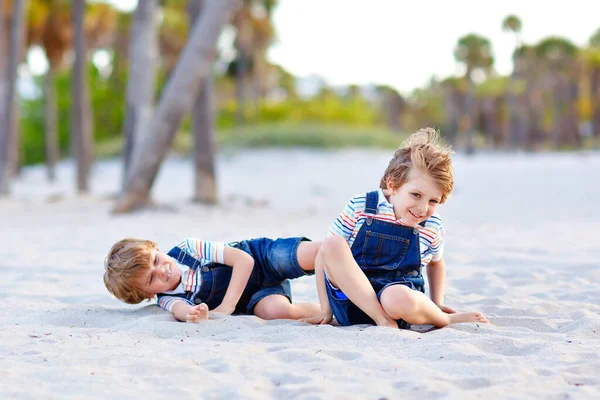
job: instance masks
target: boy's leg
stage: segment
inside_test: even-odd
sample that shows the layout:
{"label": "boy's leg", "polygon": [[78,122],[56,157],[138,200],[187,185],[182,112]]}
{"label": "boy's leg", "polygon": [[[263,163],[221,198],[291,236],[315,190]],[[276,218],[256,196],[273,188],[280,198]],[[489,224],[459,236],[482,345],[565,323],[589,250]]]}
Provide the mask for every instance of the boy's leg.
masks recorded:
{"label": "boy's leg", "polygon": [[271,295],[268,295],[258,302],[254,308],[254,314],[260,318],[267,320],[278,319],[298,319],[310,317],[316,315],[320,310],[320,305],[316,303],[298,303],[292,304],[288,298],[283,295],[275,294]]}
{"label": "boy's leg", "polygon": [[347,297],[358,307],[372,319],[377,325],[398,328],[397,322],[388,315],[380,303],[374,290],[367,278],[354,259],[351,252],[350,248],[345,240],[339,236],[333,236],[326,239],[323,243],[320,250],[321,254],[320,260],[323,264],[323,268],[327,277],[332,284],[342,290]]}
{"label": "boy's leg", "polygon": [[315,268],[314,265],[317,254],[323,242],[301,241],[298,246],[297,253],[298,264],[303,271],[310,272],[314,271]]}
{"label": "boy's leg", "polygon": [[465,322],[488,322],[486,317],[482,314],[477,312],[470,312],[450,314],[445,313],[424,294],[400,284],[396,284],[384,288],[380,296],[381,304],[386,313],[392,318],[397,319],[401,319],[411,324],[430,324],[440,328],[451,324]]}

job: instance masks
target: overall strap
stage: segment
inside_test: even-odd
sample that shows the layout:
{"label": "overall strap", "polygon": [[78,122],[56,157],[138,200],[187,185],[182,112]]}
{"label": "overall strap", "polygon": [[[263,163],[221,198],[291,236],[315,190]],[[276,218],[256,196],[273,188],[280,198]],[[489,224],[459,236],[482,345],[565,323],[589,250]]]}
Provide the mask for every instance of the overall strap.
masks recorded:
{"label": "overall strap", "polygon": [[366,220],[367,225],[371,225],[374,217],[377,213],[377,209],[379,197],[378,191],[371,191],[366,194],[365,213],[367,215]]}
{"label": "overall strap", "polygon": [[175,246],[166,254],[177,260],[176,261],[180,264],[186,265],[188,267],[193,270],[195,270],[200,261],[190,255],[180,248]]}

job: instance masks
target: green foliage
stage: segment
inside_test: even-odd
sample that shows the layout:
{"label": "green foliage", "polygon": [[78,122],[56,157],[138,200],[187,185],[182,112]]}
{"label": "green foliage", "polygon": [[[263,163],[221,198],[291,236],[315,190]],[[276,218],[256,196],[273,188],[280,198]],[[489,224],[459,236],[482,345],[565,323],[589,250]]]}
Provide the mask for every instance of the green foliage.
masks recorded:
{"label": "green foliage", "polygon": [[491,45],[490,41],[488,39],[473,33],[472,33],[459,38],[454,54],[456,61],[460,62],[465,64],[467,69],[465,76],[470,77],[470,73],[475,69],[480,69],[486,71],[490,69],[494,62]]}
{"label": "green foliage", "polygon": [[510,83],[510,77],[501,76],[489,78],[480,84],[476,88],[476,92],[478,96],[497,96],[501,95],[507,91]]}
{"label": "green foliage", "polygon": [[[116,80],[106,79],[100,75],[96,68],[92,66],[89,70],[89,92],[92,105],[94,134],[95,140],[101,142],[120,135],[124,119],[125,107],[125,100],[121,88],[114,88]],[[45,118],[44,111],[44,96],[42,95],[35,99],[23,101],[21,107],[21,127],[23,162],[27,164],[42,162],[45,158],[44,145]],[[69,151],[71,94],[70,77],[69,72],[64,72],[57,75],[55,82],[57,97],[58,138],[61,155],[66,155]],[[35,79],[39,87],[43,87],[43,77],[39,77]],[[120,82],[127,81],[123,78]]]}
{"label": "green foliage", "polygon": [[522,28],[522,24],[519,18],[515,15],[508,15],[503,21],[502,26],[503,30],[507,31],[516,32],[514,33],[520,32]]}
{"label": "green foliage", "polygon": [[534,46],[535,55],[542,61],[552,64],[558,65],[562,65],[569,62],[577,54],[578,50],[577,46],[567,39],[553,36],[554,37],[549,37],[542,40]]}
{"label": "green foliage", "polygon": [[[330,93],[317,98],[307,100],[299,99],[292,99],[280,102],[262,102],[253,110],[247,110],[246,119],[250,124],[282,122],[297,123],[322,123],[329,124],[333,123],[355,125],[375,125],[381,120],[378,109],[360,97],[353,97],[349,99],[345,99]],[[236,105],[233,101],[226,104],[217,114],[217,126],[223,129],[235,126],[235,117]]]}
{"label": "green foliage", "polygon": [[269,146],[288,147],[294,147],[298,146],[305,147],[328,148],[353,147],[372,147],[397,148],[405,137],[381,128],[370,126],[353,126],[334,124],[299,124],[282,123],[278,124],[267,124],[244,127],[240,129],[232,129],[224,130],[218,134],[219,142],[224,146],[247,147],[265,147]]}

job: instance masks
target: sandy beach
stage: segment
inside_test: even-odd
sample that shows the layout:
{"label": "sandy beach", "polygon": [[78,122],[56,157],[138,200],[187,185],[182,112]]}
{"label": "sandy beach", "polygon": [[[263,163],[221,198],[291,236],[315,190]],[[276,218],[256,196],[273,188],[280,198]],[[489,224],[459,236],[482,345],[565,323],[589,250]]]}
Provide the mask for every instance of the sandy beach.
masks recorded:
{"label": "sandy beach", "polygon": [[[11,198],[0,200],[0,294],[4,306],[0,312],[0,399],[126,398],[287,399],[378,399],[483,398],[600,399],[600,153],[478,154],[473,157],[455,156],[456,188],[448,203],[438,208],[446,226],[447,305],[461,311],[478,310],[489,316],[490,324],[460,324],[437,330],[424,326],[402,331],[363,325],[350,327],[314,326],[293,321],[264,321],[252,316],[217,316],[198,324],[177,323],[170,314],[149,303],[131,307],[112,298],[102,284],[103,260],[112,243],[126,236],[154,239],[165,250],[187,236],[226,242],[260,236],[278,237],[303,235],[319,241],[352,195],[375,189],[391,154],[387,151],[256,150],[220,153],[217,164],[220,204],[214,207],[192,204],[192,166],[188,159],[171,158],[163,165],[152,194],[158,207],[133,214],[113,216],[109,212],[121,182],[121,164],[119,160],[99,161],[94,168],[91,195],[76,196],[72,162],[60,163],[57,183],[47,183],[43,166],[27,167],[13,185]],[[313,276],[293,281],[294,301],[318,301]]]}

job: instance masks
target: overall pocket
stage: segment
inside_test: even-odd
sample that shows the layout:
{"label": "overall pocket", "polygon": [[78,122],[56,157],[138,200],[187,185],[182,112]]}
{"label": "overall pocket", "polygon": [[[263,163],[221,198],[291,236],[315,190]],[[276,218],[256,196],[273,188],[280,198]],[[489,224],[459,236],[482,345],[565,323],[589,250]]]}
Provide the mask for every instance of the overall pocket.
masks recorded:
{"label": "overall pocket", "polygon": [[399,267],[404,260],[406,256],[410,242],[410,240],[402,237],[380,233],[372,231],[367,231],[365,237],[361,258],[361,266],[365,269],[378,269],[393,270]]}

